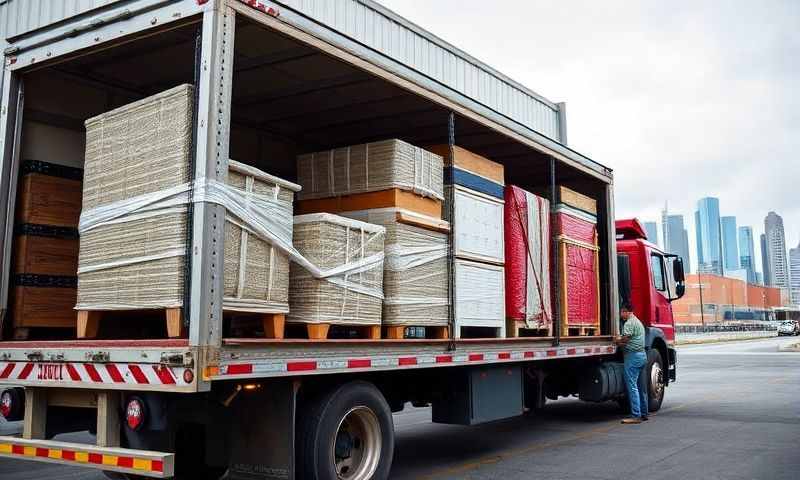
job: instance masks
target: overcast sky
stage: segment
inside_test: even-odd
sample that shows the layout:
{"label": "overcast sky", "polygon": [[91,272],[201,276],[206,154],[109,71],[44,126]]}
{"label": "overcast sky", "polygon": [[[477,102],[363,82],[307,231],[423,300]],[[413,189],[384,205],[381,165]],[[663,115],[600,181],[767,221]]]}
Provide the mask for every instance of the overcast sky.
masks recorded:
{"label": "overcast sky", "polygon": [[383,4],[551,100],[567,102],[569,146],[614,169],[617,217],[636,216],[644,220],[658,220],[665,201],[674,213],[684,213],[689,232],[692,263],[697,263],[693,213],[699,197],[719,196],[722,215],[737,215],[738,225],[753,225],[758,271],[761,267],[758,241],[767,211],[774,210],[784,218],[788,247],[797,246],[800,239],[800,49],[800,0],[760,1],[737,0],[665,2],[661,1],[495,0],[380,0]]}

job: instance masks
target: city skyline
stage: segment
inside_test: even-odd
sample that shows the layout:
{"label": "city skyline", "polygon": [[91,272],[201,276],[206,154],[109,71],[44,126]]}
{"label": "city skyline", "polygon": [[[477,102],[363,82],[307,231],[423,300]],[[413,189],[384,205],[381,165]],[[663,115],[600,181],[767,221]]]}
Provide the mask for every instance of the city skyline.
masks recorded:
{"label": "city skyline", "polygon": [[[698,257],[696,260],[689,255],[684,260],[689,272],[700,272],[698,235],[697,228],[701,209],[710,206],[711,210],[718,209],[715,213],[719,214],[719,255],[723,260],[723,274],[745,278],[749,283],[771,285],[769,258],[766,243],[766,235],[758,232],[758,225],[738,225],[738,215],[721,215],[722,212],[728,213],[717,197],[705,196],[696,202],[698,208],[694,213],[694,231],[692,236],[695,241],[693,247]],[[689,231],[688,224],[684,228],[685,213],[667,211],[667,203],[661,212],[661,223],[643,219],[643,223],[657,223],[657,235],[660,240],[660,246],[666,251],[683,257],[680,251],[681,247],[675,247],[676,237],[670,244],[668,218],[680,226],[678,230],[687,233],[686,252],[690,250],[688,243]],[[784,288],[795,304],[800,305],[800,264],[795,265],[792,271],[790,254],[800,248],[800,240],[793,242],[786,236],[784,226],[782,232],[785,245],[797,244],[797,248],[784,250],[786,286]],[[731,252],[726,252],[725,246],[723,221],[736,224],[735,232],[737,259],[736,268],[729,268],[732,264],[729,260],[725,266],[726,256]],[[771,214],[781,218],[777,213],[770,211],[763,219],[764,230],[766,230],[767,219]],[[706,262],[705,270],[714,273]],[[795,284],[798,293],[794,293],[792,289]],[[711,267],[717,267],[717,262]]]}

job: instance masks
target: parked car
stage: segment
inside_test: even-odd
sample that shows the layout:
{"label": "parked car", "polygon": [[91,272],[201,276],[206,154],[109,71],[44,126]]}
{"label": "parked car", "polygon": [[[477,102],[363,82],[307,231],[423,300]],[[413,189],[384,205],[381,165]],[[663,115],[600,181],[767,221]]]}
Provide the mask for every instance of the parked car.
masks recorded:
{"label": "parked car", "polygon": [[793,320],[786,320],[778,326],[778,336],[789,335],[800,335],[800,322]]}

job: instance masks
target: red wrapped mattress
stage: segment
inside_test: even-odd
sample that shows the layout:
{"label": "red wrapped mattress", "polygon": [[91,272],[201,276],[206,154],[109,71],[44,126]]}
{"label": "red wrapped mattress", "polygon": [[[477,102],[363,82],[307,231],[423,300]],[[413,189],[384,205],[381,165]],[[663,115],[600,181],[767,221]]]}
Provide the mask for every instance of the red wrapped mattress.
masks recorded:
{"label": "red wrapped mattress", "polygon": [[599,326],[599,283],[598,238],[596,218],[590,214],[570,208],[562,204],[557,207],[554,222],[554,226],[559,244],[559,271],[561,286],[561,296],[560,300],[562,333],[566,334],[569,327]]}
{"label": "red wrapped mattress", "polygon": [[550,206],[549,201],[510,184],[505,189],[504,223],[505,237],[505,255],[506,315],[508,319],[527,322],[526,327],[538,329],[550,328],[552,321],[550,277]]}

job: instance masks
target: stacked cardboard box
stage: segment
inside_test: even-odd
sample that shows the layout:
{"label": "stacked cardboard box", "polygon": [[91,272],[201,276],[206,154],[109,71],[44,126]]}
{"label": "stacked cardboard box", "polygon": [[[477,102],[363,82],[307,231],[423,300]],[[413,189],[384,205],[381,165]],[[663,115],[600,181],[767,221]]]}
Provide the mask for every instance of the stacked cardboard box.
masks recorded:
{"label": "stacked cardboard box", "polygon": [[75,328],[76,314],[73,309],[76,297],[76,277],[78,253],[78,234],[77,229],[81,203],[81,182],[83,173],[80,169],[36,161],[25,161],[22,166],[17,209],[14,245],[12,305],[11,314],[15,338],[25,338],[29,332],[28,328],[49,327]]}
{"label": "stacked cardboard box", "polygon": [[599,260],[599,249],[596,210],[596,202],[589,197],[562,186],[558,191],[560,202],[557,206],[553,227],[558,240],[557,271],[560,278],[560,298],[556,299],[560,304],[560,313],[561,335],[600,335]]}
{"label": "stacked cardboard box", "polygon": [[[223,310],[284,314],[288,309],[288,260],[283,251],[274,247],[274,241],[258,232],[267,229],[280,230],[284,242],[290,246],[293,195],[299,187],[238,162],[230,161],[226,184],[191,182],[191,153],[193,86],[183,85],[90,119],[86,122],[87,139],[81,227],[77,309],[81,311],[81,329],[87,337],[97,332],[85,324],[96,324],[98,314],[103,311],[151,309],[166,310],[169,336],[181,335],[180,309],[183,305],[187,242],[189,190],[197,201],[202,195],[215,196],[212,200],[226,206]],[[267,226],[259,223],[259,219],[270,222]],[[255,215],[237,215],[237,211]]]}
{"label": "stacked cardboard box", "polygon": [[511,337],[520,335],[520,329],[524,329],[524,334],[543,336],[552,334],[552,322],[550,268],[551,237],[550,232],[550,201],[512,185],[508,185],[505,190],[504,222],[505,226],[505,260],[507,335]]}
{"label": "stacked cardboard box", "polygon": [[382,227],[327,213],[294,216],[293,244],[295,248],[317,271],[312,271],[306,266],[293,262],[291,266],[289,295],[290,311],[287,319],[288,323],[301,323],[321,326],[321,328],[308,327],[309,338],[326,338],[328,327],[332,325],[348,325],[377,326],[377,335],[371,333],[369,338],[380,337],[381,311],[383,292],[383,274],[385,229]]}
{"label": "stacked cardboard box", "polygon": [[445,219],[449,221],[453,230],[454,308],[455,337],[459,337],[464,334],[463,327],[484,327],[479,330],[471,330],[482,337],[492,332],[493,336],[504,337],[506,325],[505,313],[504,244],[503,208],[504,169],[502,165],[460,147],[445,146],[428,147],[433,151],[446,155],[445,192]]}
{"label": "stacked cardboard box", "polygon": [[304,189],[298,196],[297,211],[302,213],[327,212],[382,226],[386,229],[384,278],[383,283],[384,297],[382,319],[385,335],[390,338],[403,338],[410,327],[425,327],[427,336],[447,336],[449,302],[446,255],[449,224],[442,220],[443,176],[442,157],[396,139],[301,155],[297,162],[299,182]]}

